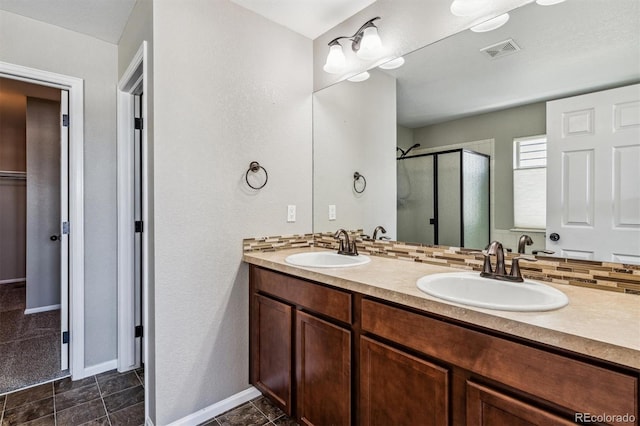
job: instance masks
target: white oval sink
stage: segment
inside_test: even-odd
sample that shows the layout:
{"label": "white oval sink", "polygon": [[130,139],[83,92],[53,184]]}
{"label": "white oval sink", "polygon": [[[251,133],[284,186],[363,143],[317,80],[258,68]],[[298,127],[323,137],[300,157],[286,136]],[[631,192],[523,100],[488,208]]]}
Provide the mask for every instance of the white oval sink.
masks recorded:
{"label": "white oval sink", "polygon": [[417,280],[417,285],[420,290],[430,295],[449,301],[472,306],[491,309],[511,311],[543,311],[561,308],[568,304],[568,298],[564,293],[550,286],[530,280],[519,283],[510,282],[480,277],[478,272],[462,272],[458,273],[442,273],[425,276]]}
{"label": "white oval sink", "polygon": [[344,255],[333,252],[309,252],[307,253],[301,253],[290,255],[285,258],[285,262],[296,266],[309,267],[331,268],[342,267],[350,267],[365,264],[370,262],[370,258],[364,255],[352,256]]}

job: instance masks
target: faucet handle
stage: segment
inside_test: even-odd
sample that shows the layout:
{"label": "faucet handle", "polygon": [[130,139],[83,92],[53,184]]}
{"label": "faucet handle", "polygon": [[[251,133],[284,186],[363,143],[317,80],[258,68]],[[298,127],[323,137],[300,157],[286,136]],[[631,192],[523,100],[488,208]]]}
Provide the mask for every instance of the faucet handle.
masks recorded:
{"label": "faucet handle", "polygon": [[522,260],[531,262],[535,262],[538,260],[534,257],[526,255],[522,255],[514,258],[512,260],[510,275],[514,280],[520,282],[524,281],[520,270],[519,261]]}
{"label": "faucet handle", "polygon": [[532,253],[533,255],[544,254],[554,254],[555,252],[550,250],[542,249],[538,250],[533,250]]}

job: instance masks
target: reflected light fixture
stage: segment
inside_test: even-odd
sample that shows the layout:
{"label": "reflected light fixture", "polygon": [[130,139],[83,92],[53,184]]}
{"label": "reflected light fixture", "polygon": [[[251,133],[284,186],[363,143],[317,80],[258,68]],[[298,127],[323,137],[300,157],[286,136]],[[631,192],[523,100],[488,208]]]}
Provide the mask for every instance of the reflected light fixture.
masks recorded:
{"label": "reflected light fixture", "polygon": [[378,66],[382,69],[389,70],[396,69],[400,67],[405,64],[405,59],[402,57],[398,57],[396,58],[388,61]]}
{"label": "reflected light fixture", "polygon": [[508,13],[506,13],[481,23],[470,28],[471,31],[479,33],[491,31],[496,29],[504,25],[508,21],[510,17]]}
{"label": "reflected light fixture", "polygon": [[352,41],[352,49],[358,57],[364,60],[369,60],[376,59],[379,55],[382,49],[382,43],[378,33],[378,29],[373,22],[381,17],[376,17],[366,22],[359,28],[353,36],[341,36],[334,39],[328,43],[330,50],[325,64],[323,68],[327,73],[338,74],[342,72],[346,67],[346,58],[339,40],[347,39]]}
{"label": "reflected light fixture", "polygon": [[359,82],[366,81],[368,78],[369,80],[370,74],[366,71],[364,71],[364,72],[357,74],[347,79],[348,81],[353,82]]}
{"label": "reflected light fixture", "polygon": [[476,15],[488,6],[489,2],[486,0],[454,0],[450,6],[450,10],[453,15],[463,17]]}
{"label": "reflected light fixture", "polygon": [[547,6],[558,4],[563,2],[566,0],[536,0],[536,2],[538,5]]}

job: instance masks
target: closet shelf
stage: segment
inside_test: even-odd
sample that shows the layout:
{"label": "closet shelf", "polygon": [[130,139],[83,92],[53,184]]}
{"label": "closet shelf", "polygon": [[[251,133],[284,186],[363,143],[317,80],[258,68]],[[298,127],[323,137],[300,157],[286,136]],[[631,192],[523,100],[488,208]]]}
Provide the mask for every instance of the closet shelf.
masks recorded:
{"label": "closet shelf", "polygon": [[26,180],[27,177],[26,172],[18,171],[6,171],[0,170],[0,179],[9,179]]}

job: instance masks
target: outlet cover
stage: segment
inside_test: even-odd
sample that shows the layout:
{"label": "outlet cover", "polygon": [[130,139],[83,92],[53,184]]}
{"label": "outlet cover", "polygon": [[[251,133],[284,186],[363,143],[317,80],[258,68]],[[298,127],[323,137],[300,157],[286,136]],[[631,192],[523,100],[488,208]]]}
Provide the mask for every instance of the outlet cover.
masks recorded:
{"label": "outlet cover", "polygon": [[287,210],[287,222],[295,222],[296,220],[296,205],[288,205]]}
{"label": "outlet cover", "polygon": [[329,220],[336,220],[336,205],[329,205]]}

